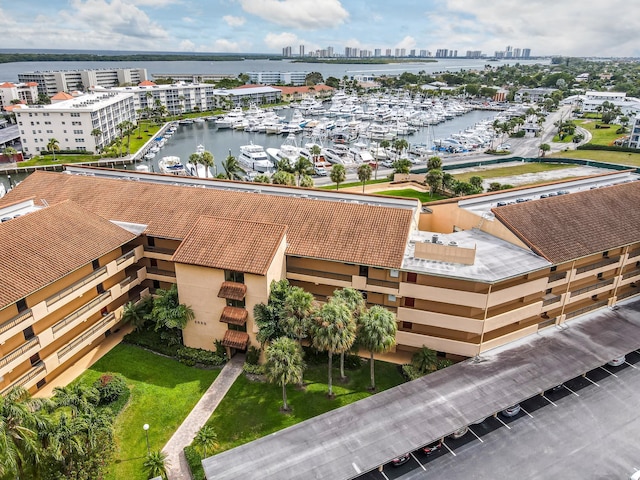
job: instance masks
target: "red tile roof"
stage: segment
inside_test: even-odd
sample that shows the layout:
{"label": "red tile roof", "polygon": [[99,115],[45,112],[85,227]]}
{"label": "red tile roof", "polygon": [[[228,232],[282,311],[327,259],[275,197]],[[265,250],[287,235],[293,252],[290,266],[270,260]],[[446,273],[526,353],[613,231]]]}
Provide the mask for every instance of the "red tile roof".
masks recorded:
{"label": "red tile roof", "polygon": [[244,308],[227,306],[223,309],[220,320],[221,322],[236,325],[245,325],[248,315],[248,311]]}
{"label": "red tile roof", "polygon": [[222,284],[219,292],[217,297],[228,299],[240,301],[245,298],[247,288],[245,284],[236,282],[225,281]]}
{"label": "red tile roof", "polygon": [[247,333],[239,331],[233,330],[227,330],[222,341],[223,346],[225,346],[237,349],[243,350],[246,348],[249,341],[249,337]]}
{"label": "red tile roof", "polygon": [[13,83],[9,82],[5,82],[0,85],[0,88],[13,88],[16,86]]}
{"label": "red tile roof", "polygon": [[[300,198],[288,196],[250,193],[167,185],[38,171],[30,175],[0,201],[0,205],[23,199],[45,199],[51,204],[70,199],[104,218],[148,225],[146,235],[183,240],[201,216],[212,216],[287,226],[287,254],[351,263],[391,268],[400,268],[413,219],[413,210],[406,209]],[[301,189],[290,189],[297,194]],[[236,237],[235,241],[241,243],[242,239]]]}
{"label": "red tile roof", "polygon": [[127,231],[107,220],[71,202],[64,202],[0,223],[0,308],[3,308],[67,275],[81,267],[114,250],[133,239],[137,236]]}
{"label": "red tile roof", "polygon": [[325,91],[333,91],[335,88],[322,84],[312,86],[299,86],[295,87],[281,86],[274,86],[274,88],[281,90],[284,95],[289,95],[297,93],[303,94],[305,93],[309,93],[314,91],[318,92]]}
{"label": "red tile roof", "polygon": [[286,225],[280,225],[238,220],[231,218],[201,217],[177,249],[172,258],[174,262],[261,275],[265,275],[274,257],[284,238],[287,229]]}
{"label": "red tile roof", "polygon": [[64,92],[59,92],[52,96],[51,99],[52,101],[61,100],[68,100],[74,98],[73,96],[68,93]]}
{"label": "red tile roof", "polygon": [[495,208],[492,210],[496,217],[533,250],[551,262],[556,264],[590,255],[640,241],[640,180],[631,183],[623,184]]}
{"label": "red tile roof", "polygon": [[148,80],[146,80],[139,83],[138,86],[156,86],[156,83],[153,82]]}

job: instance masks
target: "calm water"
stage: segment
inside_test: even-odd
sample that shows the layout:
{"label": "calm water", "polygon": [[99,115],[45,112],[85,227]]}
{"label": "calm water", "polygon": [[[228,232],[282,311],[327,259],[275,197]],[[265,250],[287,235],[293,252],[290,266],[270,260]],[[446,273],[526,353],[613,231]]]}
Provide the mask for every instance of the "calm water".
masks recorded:
{"label": "calm water", "polygon": [[[190,155],[195,152],[197,146],[201,144],[213,154],[217,171],[222,171],[221,163],[230,153],[238,158],[239,152],[239,147],[253,142],[266,148],[274,147],[278,149],[287,137],[280,135],[270,135],[254,132],[247,132],[229,129],[218,130],[213,122],[205,122],[188,125],[180,125],[175,133],[157,155],[154,159],[142,162],[155,172],[159,172],[158,161],[164,156],[175,155],[180,157],[183,163],[187,161]],[[404,137],[409,144],[426,143],[432,143],[434,139],[446,138],[453,133],[457,133],[485,119],[493,119],[497,112],[485,111],[472,111],[463,115],[433,126],[420,128],[416,133]],[[299,147],[312,140],[309,137],[299,133],[296,137]],[[284,109],[278,113],[289,117],[294,109]],[[6,176],[0,176],[0,180],[7,188],[10,182]],[[23,175],[12,175],[12,181],[20,181],[27,176]],[[130,164],[129,169],[135,168]]]}

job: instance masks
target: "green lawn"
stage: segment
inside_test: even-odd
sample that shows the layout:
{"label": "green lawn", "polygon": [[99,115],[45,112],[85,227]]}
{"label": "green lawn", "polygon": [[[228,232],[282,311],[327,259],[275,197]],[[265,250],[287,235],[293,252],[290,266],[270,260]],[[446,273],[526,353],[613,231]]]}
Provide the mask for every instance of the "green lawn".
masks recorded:
{"label": "green lawn", "polygon": [[432,196],[429,192],[421,192],[417,190],[413,189],[399,189],[397,190],[391,190],[376,192],[377,195],[382,195],[397,196],[407,198],[414,198],[418,199],[423,203],[427,203],[433,201],[440,200],[448,197],[436,193]]}
{"label": "green lawn", "polygon": [[554,170],[573,168],[577,167],[579,165],[565,164],[535,163],[534,162],[522,162],[521,164],[487,169],[485,170],[471,171],[453,175],[455,179],[461,181],[468,182],[471,177],[475,176],[479,176],[483,178],[495,178],[506,177],[525,174],[528,173],[536,173]]}
{"label": "green lawn", "polygon": [[219,369],[211,370],[204,370],[188,367],[174,360],[160,356],[134,346],[123,344],[117,346],[82,375],[78,381],[92,383],[104,372],[118,372],[126,377],[131,391],[130,401],[117,417],[115,425],[116,451],[115,463],[106,478],[114,480],[126,479],[131,480],[146,478],[142,465],[146,452],[146,442],[143,427],[145,423],[150,425],[149,438],[151,450],[160,450],[166,443],[219,373]]}
{"label": "green lawn", "polygon": [[[242,375],[236,381],[207,423],[213,427],[217,434],[220,445],[213,453],[218,453],[246,443],[339,407],[355,402],[371,395],[367,388],[370,382],[368,362],[364,362],[358,370],[345,370],[349,382],[343,385],[339,379],[338,362],[334,361],[333,386],[335,398],[331,399],[327,398],[327,365],[317,365],[309,366],[304,375],[306,387],[302,390],[292,385],[287,389],[288,400],[292,411],[286,415],[279,411],[282,404],[282,391],[280,386],[268,383],[252,382]],[[381,391],[403,383],[404,379],[400,373],[398,365],[376,361],[376,390]],[[203,474],[199,459],[188,455],[195,479],[203,479]]]}
{"label": "green lawn", "polygon": [[631,166],[640,167],[640,153],[623,152],[599,150],[571,150],[563,152],[558,152],[548,156],[550,157],[567,158],[573,158],[598,161]]}
{"label": "green lawn", "polygon": [[612,124],[608,126],[611,128],[604,128],[596,129],[596,125],[601,125],[601,123],[595,120],[585,120],[577,122],[577,124],[591,133],[592,137],[591,141],[589,143],[600,145],[612,145],[615,140],[628,134],[620,134],[615,132],[620,128],[620,125]]}
{"label": "green lawn", "polygon": [[[362,182],[358,181],[359,182],[354,182],[342,183],[339,185],[340,189],[359,186],[362,187]],[[385,183],[387,183],[390,181],[388,177],[387,177],[377,179],[373,180],[366,181],[366,185]],[[318,188],[328,190],[336,190],[336,184],[335,183],[331,184],[318,187]]]}

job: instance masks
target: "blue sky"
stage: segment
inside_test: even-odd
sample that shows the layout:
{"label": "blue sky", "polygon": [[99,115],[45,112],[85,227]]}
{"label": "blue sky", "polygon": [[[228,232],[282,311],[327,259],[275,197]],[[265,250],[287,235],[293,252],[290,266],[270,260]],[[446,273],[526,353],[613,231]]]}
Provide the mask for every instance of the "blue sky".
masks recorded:
{"label": "blue sky", "polygon": [[3,48],[40,48],[154,51],[281,53],[284,46],[292,46],[295,54],[302,43],[307,52],[331,46],[341,54],[346,46],[369,50],[402,48],[434,51],[440,48],[455,49],[463,56],[468,50],[479,50],[489,55],[510,45],[516,48],[530,48],[532,55],[617,56],[640,56],[640,44],[637,40],[640,29],[640,3],[636,0],[613,0],[588,2],[583,0],[244,0],[32,0],[21,2],[0,0],[0,27]]}

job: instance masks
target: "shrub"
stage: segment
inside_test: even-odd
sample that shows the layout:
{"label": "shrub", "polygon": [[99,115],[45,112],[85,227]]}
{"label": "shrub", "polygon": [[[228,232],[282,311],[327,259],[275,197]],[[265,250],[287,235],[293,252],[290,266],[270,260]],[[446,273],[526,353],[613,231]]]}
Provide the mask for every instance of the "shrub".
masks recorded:
{"label": "shrub", "polygon": [[120,374],[107,372],[99,377],[94,384],[94,387],[98,390],[100,398],[99,399],[99,405],[105,405],[113,402],[129,391],[125,378]]}
{"label": "shrub", "polygon": [[411,364],[405,364],[403,365],[402,366],[402,373],[405,378],[409,381],[417,379],[423,376],[423,374]]}
{"label": "shrub", "polygon": [[176,357],[177,351],[180,347],[178,344],[169,344],[162,338],[162,334],[151,329],[152,330],[146,330],[134,331],[124,336],[123,342],[142,347],[161,354],[172,357]]}
{"label": "shrub", "polygon": [[226,352],[226,347],[223,345],[221,340],[215,340],[214,342],[215,350],[216,354],[222,357],[226,358],[227,353]]}
{"label": "shrub", "polygon": [[186,347],[182,347],[177,351],[176,358],[182,363],[189,366],[193,366],[197,364],[209,366],[218,366],[224,364],[227,358],[220,357],[217,353],[202,349]]}
{"label": "shrub", "polygon": [[256,346],[250,346],[246,354],[246,363],[253,365],[258,365],[261,352],[261,350],[260,349],[255,347]]}
{"label": "shrub", "polygon": [[259,375],[263,375],[265,370],[263,365],[251,364],[245,362],[243,366],[243,372],[249,374]]}
{"label": "shrub", "polygon": [[438,370],[445,368],[452,365],[454,363],[450,360],[445,358],[446,359],[438,359],[437,364],[437,366],[436,364]]}
{"label": "shrub", "polygon": [[363,359],[357,355],[353,354],[345,354],[344,363],[345,368],[349,370],[353,370],[358,369],[362,366]]}
{"label": "shrub", "polygon": [[520,130],[516,132],[511,134],[510,137],[513,138],[522,138],[525,136],[526,132],[525,130]]}

